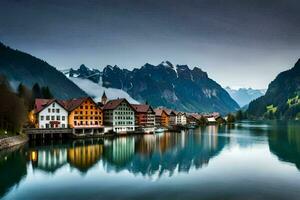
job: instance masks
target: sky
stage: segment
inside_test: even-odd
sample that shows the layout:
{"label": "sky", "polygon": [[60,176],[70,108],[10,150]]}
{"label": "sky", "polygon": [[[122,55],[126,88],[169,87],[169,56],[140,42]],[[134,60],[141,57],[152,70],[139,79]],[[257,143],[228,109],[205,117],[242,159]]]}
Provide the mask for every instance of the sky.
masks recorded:
{"label": "sky", "polygon": [[71,0],[60,1],[50,0],[0,0],[0,41],[10,47],[24,51],[44,60],[59,69],[75,68],[82,64],[92,68],[102,68],[109,64],[131,69],[135,67],[140,67],[146,63],[157,64],[167,60],[175,64],[187,64],[192,68],[196,66],[207,72],[209,76],[223,86],[238,87],[266,88],[279,72],[291,68],[300,57],[300,0],[294,0],[134,0]]}

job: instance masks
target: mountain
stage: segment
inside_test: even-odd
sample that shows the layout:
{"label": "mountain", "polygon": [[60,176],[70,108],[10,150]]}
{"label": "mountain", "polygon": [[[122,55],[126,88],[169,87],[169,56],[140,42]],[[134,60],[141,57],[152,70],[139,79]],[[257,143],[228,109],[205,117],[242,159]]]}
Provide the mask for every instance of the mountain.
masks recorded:
{"label": "mountain", "polygon": [[270,118],[294,119],[300,117],[300,58],[292,69],[285,71],[280,73],[269,85],[267,91],[265,95],[253,101],[249,104],[248,113],[249,116],[255,118],[259,117]]}
{"label": "mountain", "polygon": [[259,97],[264,95],[266,91],[265,89],[257,89],[247,88],[231,89],[230,87],[226,87],[225,89],[230,95],[239,105],[241,107],[243,107],[250,103],[253,100]]}
{"label": "mountain", "polygon": [[[132,70],[122,69],[117,66],[106,66],[99,74],[95,73],[94,77],[90,78],[92,74],[86,73],[87,69],[83,69],[83,65],[77,70],[71,69],[69,75],[71,77],[84,77],[96,83],[100,78],[101,73],[102,79],[102,85],[106,88],[115,88],[123,90],[136,100],[140,102],[146,102],[146,101],[155,107],[162,106],[182,111],[195,112],[211,112],[216,111],[223,114],[235,111],[240,107],[220,85],[208,77],[207,73],[196,67],[191,69],[186,65],[175,65],[167,61],[157,65],[152,65],[147,63],[140,68],[136,68]],[[95,72],[97,70],[89,70]],[[84,74],[80,72],[82,70]]]}
{"label": "mountain", "polygon": [[60,72],[46,62],[21,51],[15,50],[0,43],[0,74],[5,75],[12,85],[16,86],[21,82],[27,86],[32,87],[36,82],[41,86],[48,86],[55,97],[63,99],[84,96],[88,95],[71,81],[67,78]]}

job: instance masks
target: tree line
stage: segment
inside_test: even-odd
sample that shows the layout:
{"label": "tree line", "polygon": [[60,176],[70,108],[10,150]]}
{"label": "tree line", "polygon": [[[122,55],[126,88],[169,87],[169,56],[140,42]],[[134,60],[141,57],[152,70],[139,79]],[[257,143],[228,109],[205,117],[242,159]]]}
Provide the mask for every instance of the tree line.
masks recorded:
{"label": "tree line", "polygon": [[21,83],[18,86],[16,90],[13,89],[8,81],[5,76],[0,75],[0,132],[7,132],[11,134],[17,134],[22,131],[22,127],[28,123],[27,118],[30,111],[34,109],[34,102],[36,98],[45,98],[49,99],[54,98],[50,90],[47,86],[40,87],[37,83],[30,89]]}

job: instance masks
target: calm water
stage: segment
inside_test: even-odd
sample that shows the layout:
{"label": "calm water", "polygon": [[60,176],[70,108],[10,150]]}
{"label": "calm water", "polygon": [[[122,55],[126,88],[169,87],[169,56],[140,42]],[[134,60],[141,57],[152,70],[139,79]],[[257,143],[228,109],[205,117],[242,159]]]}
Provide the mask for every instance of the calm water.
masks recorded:
{"label": "calm water", "polygon": [[51,144],[28,144],[21,148],[0,153],[0,199],[132,199],[287,199],[300,199],[300,124],[292,122],[287,123],[279,122],[260,123],[244,122],[231,127],[225,126],[218,127],[212,126],[187,132],[177,133],[167,133],[159,135],[152,135],[123,137],[112,139],[77,140],[75,141],[55,142]]}

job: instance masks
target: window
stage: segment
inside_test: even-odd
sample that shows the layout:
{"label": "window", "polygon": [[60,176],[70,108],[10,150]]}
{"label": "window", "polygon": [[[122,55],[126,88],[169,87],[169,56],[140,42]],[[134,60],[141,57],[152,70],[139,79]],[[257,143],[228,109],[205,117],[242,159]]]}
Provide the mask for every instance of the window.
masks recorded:
{"label": "window", "polygon": [[49,107],[48,112],[49,113],[51,113],[51,109]]}
{"label": "window", "polygon": [[46,128],[49,128],[49,124],[46,124]]}
{"label": "window", "polygon": [[55,120],[55,116],[51,116],[51,120]]}
{"label": "window", "polygon": [[46,120],[50,120],[50,116],[48,114],[46,117]]}
{"label": "window", "polygon": [[88,106],[85,106],[85,109],[88,109]]}
{"label": "window", "polygon": [[80,109],[83,109],[83,106],[80,106]]}
{"label": "window", "polygon": [[43,121],[44,120],[44,116],[40,116],[40,120]]}
{"label": "window", "polygon": [[80,125],[83,125],[83,121],[80,121]]}
{"label": "window", "polygon": [[60,116],[56,116],[56,119],[59,120],[60,120]]}
{"label": "window", "polygon": [[58,109],[56,109],[56,113],[59,113],[61,111]]}
{"label": "window", "polygon": [[80,110],[80,114],[83,114],[82,110],[81,112]]}
{"label": "window", "polygon": [[93,109],[93,106],[90,106],[90,109]]}
{"label": "window", "polygon": [[65,121],[65,116],[62,116],[62,120]]}
{"label": "window", "polygon": [[55,113],[55,109],[52,109],[52,112]]}
{"label": "window", "polygon": [[75,110],[75,114],[78,114],[77,110],[76,112]]}
{"label": "window", "polygon": [[52,107],[55,107],[55,103],[54,104],[53,102]]}
{"label": "window", "polygon": [[62,124],[62,128],[65,128],[65,124]]}
{"label": "window", "polygon": [[74,125],[76,126],[77,125],[77,121],[74,121]]}

